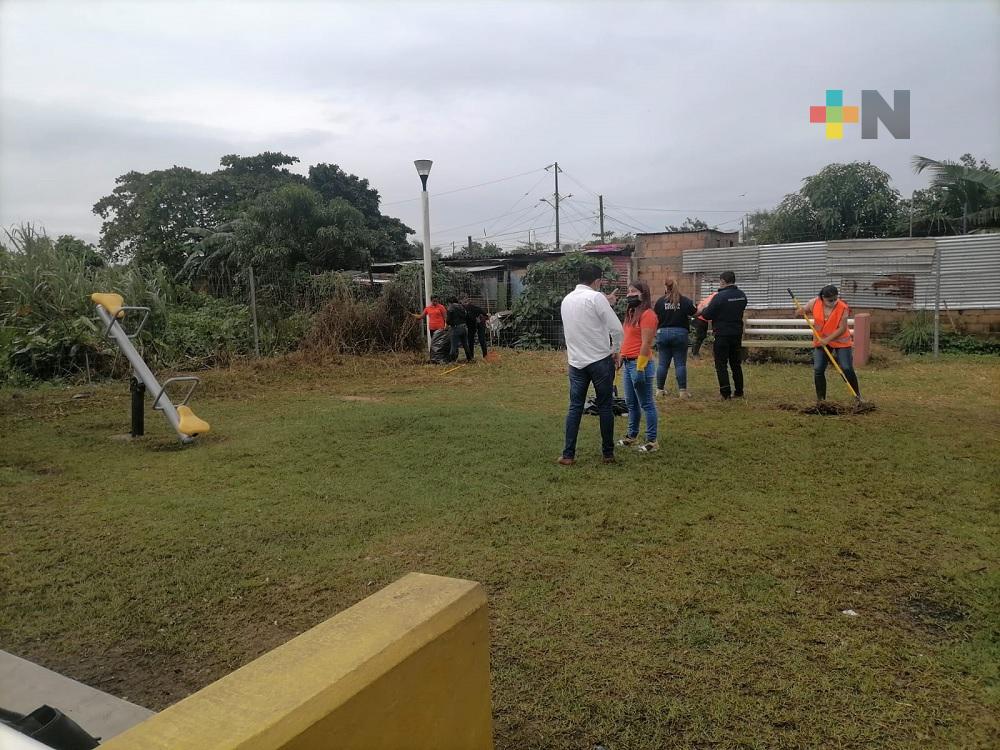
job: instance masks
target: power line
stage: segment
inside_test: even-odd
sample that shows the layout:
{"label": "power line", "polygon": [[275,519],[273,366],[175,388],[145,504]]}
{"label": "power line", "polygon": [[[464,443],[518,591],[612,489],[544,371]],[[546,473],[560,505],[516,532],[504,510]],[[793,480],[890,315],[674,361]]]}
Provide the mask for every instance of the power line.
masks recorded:
{"label": "power line", "polygon": [[628,223],[621,220],[605,212],[605,218],[614,221],[619,224],[633,231],[642,233],[646,233],[647,230]]}
{"label": "power line", "polygon": [[703,213],[733,213],[744,214],[756,209],[676,209],[648,208],[624,206],[617,204],[612,204],[606,201],[606,205],[621,209],[667,213],[669,212],[678,213],[696,214]]}
{"label": "power line", "polygon": [[[527,191],[522,195],[510,206],[508,210],[511,211],[526,197],[532,192],[546,179],[547,175],[543,174],[535,184]],[[492,229],[492,227],[488,227],[485,229]]]}
{"label": "power line", "polygon": [[469,227],[485,225],[486,222],[490,222],[516,213],[520,213],[524,210],[522,210],[504,213],[495,217],[479,220],[465,224],[452,227],[434,232],[431,236],[438,236],[455,230]]}
{"label": "power line", "polygon": [[[514,175],[469,186],[454,189],[437,193],[430,194],[430,197],[437,197],[451,194],[507,181],[535,173],[546,168],[542,167]],[[388,206],[401,204],[421,200],[418,196],[417,198],[406,199],[397,201],[380,203],[383,206]]]}
{"label": "power line", "polygon": [[524,223],[529,224],[542,218],[547,211],[536,204],[527,207],[526,212],[514,221],[507,222],[504,226],[498,228],[495,234],[505,233],[506,231],[511,229],[520,223]]}
{"label": "power line", "polygon": [[590,188],[568,173],[564,170],[562,170],[565,175],[572,181],[580,187],[586,191],[597,197],[598,193]]}

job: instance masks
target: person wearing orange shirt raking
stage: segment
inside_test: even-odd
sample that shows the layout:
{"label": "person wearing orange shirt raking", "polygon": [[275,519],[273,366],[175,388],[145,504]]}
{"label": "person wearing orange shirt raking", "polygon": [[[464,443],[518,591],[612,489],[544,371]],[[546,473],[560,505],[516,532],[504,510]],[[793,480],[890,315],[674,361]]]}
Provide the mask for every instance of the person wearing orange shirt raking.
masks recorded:
{"label": "person wearing orange shirt raking", "polygon": [[640,419],[640,410],[646,415],[646,442],[636,448],[641,452],[653,452],[658,450],[657,436],[658,417],[653,395],[653,384],[655,373],[655,366],[651,359],[652,344],[657,330],[658,319],[652,308],[650,289],[647,282],[638,279],[628,287],[626,300],[628,307],[623,325],[624,333],[621,352],[625,398],[628,409],[628,426],[626,436],[617,442],[618,446],[631,446],[638,442]]}
{"label": "person wearing orange shirt raking", "polygon": [[427,317],[430,331],[432,334],[440,330],[444,330],[446,327],[447,308],[440,302],[440,298],[435,295],[431,297],[431,303],[424,308],[421,314],[412,313],[413,317],[420,319]]}
{"label": "person wearing orange shirt raking", "polygon": [[843,300],[839,299],[839,291],[835,285],[827,285],[821,289],[819,295],[804,306],[805,311],[812,316],[815,328],[819,335],[813,337],[814,357],[814,380],[817,399],[822,402],[826,397],[826,382],[825,373],[830,359],[822,348],[826,346],[834,356],[846,379],[860,399],[860,389],[857,376],[853,367],[853,338],[848,326],[850,308]]}

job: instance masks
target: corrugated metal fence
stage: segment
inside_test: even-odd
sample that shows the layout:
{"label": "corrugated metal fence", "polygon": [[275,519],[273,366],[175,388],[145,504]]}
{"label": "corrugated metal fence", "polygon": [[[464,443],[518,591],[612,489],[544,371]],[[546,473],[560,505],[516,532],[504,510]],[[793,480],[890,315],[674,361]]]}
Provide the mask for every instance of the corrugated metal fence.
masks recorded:
{"label": "corrugated metal fence", "polygon": [[937,297],[937,273],[940,266],[940,304],[952,310],[977,309],[1000,309],[1000,233],[939,238],[904,238],[797,243],[690,250],[683,252],[683,272],[695,275],[700,298],[717,288],[718,274],[724,270],[734,270],[738,285],[746,292],[752,309],[786,309],[790,301],[786,289],[791,288],[801,298],[813,297],[825,284],[836,284],[853,307],[898,310],[934,310]]}

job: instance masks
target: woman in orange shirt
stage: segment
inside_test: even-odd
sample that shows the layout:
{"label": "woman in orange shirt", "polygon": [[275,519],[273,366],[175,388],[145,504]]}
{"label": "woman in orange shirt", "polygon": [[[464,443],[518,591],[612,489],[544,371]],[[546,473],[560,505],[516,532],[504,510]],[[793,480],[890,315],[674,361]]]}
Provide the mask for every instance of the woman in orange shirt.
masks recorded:
{"label": "woman in orange shirt", "polygon": [[658,450],[657,435],[658,417],[653,396],[653,382],[655,374],[655,365],[651,360],[651,350],[658,323],[657,317],[652,308],[650,289],[647,282],[637,279],[628,289],[626,300],[628,307],[623,325],[624,335],[621,351],[625,397],[628,408],[628,429],[625,437],[617,442],[621,446],[631,446],[639,441],[640,410],[646,415],[646,442],[636,448],[642,452],[652,452]]}

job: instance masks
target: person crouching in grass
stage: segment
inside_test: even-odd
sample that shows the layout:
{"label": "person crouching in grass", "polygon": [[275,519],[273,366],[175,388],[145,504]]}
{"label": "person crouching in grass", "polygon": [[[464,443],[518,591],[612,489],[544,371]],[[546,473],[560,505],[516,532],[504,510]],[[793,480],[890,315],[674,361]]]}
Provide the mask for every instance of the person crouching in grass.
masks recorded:
{"label": "person crouching in grass", "polygon": [[628,287],[626,301],[628,307],[623,325],[624,335],[621,351],[625,397],[628,410],[628,429],[625,437],[617,442],[621,446],[631,446],[639,441],[640,410],[646,415],[646,442],[636,448],[642,452],[652,452],[658,450],[657,435],[658,417],[653,395],[653,382],[655,375],[655,366],[651,360],[651,349],[658,325],[658,318],[652,309],[650,289],[646,281],[638,280]]}

